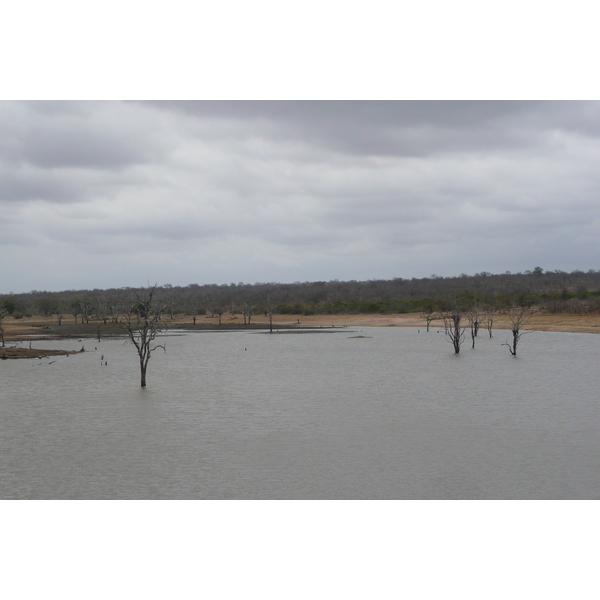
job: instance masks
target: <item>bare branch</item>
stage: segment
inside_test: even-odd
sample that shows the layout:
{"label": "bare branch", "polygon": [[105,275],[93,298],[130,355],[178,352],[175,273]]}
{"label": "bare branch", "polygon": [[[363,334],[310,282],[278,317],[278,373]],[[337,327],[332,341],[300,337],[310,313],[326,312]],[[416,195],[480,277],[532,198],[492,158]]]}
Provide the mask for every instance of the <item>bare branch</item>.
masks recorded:
{"label": "bare branch", "polygon": [[134,298],[129,304],[119,323],[120,327],[126,332],[129,338],[136,348],[140,360],[141,380],[141,386],[146,388],[146,374],[148,362],[154,349],[162,348],[166,353],[166,347],[163,343],[151,346],[157,335],[168,327],[161,316],[170,308],[171,301],[159,301],[154,298],[157,284],[141,292],[134,292]]}
{"label": "bare branch", "polygon": [[525,313],[526,309],[522,306],[512,306],[508,311],[508,317],[511,325],[510,330],[513,337],[512,344],[507,343],[501,344],[508,346],[511,355],[516,356],[518,344],[523,334],[527,333],[531,333],[531,331],[522,331],[522,328],[527,324],[531,317],[531,314],[527,315]]}

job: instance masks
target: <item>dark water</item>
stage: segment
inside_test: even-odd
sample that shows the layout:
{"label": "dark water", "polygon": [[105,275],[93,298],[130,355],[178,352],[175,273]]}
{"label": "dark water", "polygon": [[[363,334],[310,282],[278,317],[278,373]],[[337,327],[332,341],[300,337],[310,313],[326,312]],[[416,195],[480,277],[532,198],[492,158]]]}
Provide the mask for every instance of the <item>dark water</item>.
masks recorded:
{"label": "dark water", "polygon": [[[600,499],[600,335],[534,332],[522,338],[519,357],[513,359],[502,345],[507,333],[497,331],[493,339],[481,336],[474,351],[467,343],[458,357],[441,334],[410,328],[362,328],[324,333],[194,333],[166,337],[168,354],[156,353],[150,363],[147,390],[140,390],[136,351],[119,340],[85,341],[86,352],[77,356],[0,362],[0,498],[194,499]],[[34,342],[34,347],[81,348],[81,342]],[[100,365],[102,353],[109,365]]]}

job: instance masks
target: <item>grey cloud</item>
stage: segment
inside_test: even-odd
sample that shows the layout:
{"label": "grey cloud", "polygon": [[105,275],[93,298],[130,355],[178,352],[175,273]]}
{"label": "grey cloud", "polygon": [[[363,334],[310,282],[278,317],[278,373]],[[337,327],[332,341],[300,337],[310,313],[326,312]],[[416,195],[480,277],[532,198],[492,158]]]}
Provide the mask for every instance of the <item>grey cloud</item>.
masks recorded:
{"label": "grey cloud", "polygon": [[[80,279],[90,280],[90,269],[105,278],[94,285],[111,287],[111,272],[129,277],[132,262],[154,279],[176,283],[196,281],[258,281],[409,276],[530,268],[533,257],[546,268],[568,268],[564,261],[579,261],[570,268],[599,268],[594,257],[600,247],[600,169],[600,103],[554,102],[184,102],[0,103],[0,200],[5,216],[1,237],[5,249],[18,244],[23,257],[23,239],[32,247],[20,270],[24,277],[50,277],[53,263],[64,281],[66,268],[77,287]],[[45,256],[45,272],[38,271],[35,256]],[[33,281],[25,289],[42,287]]]}
{"label": "grey cloud", "polygon": [[126,106],[116,102],[99,102],[65,103],[26,102],[22,103],[0,103],[0,156],[12,165],[27,164],[45,169],[58,168],[92,168],[102,170],[121,169],[131,165],[142,164],[164,159],[169,150],[168,136],[160,137],[157,133],[160,127],[156,120],[143,119],[144,114],[136,114],[126,110]]}
{"label": "grey cloud", "polygon": [[82,198],[81,189],[79,185],[69,181],[54,173],[50,174],[43,174],[39,172],[24,172],[17,170],[1,169],[0,174],[0,201],[13,202],[31,200],[46,200],[58,203],[72,202]]}
{"label": "grey cloud", "polygon": [[560,129],[586,135],[600,135],[600,109],[596,103],[532,101],[515,102],[503,101],[456,101],[452,102],[432,101],[381,101],[375,102],[341,101],[300,101],[296,102],[264,101],[228,101],[168,102],[147,103],[162,110],[190,115],[200,120],[220,119],[255,125],[255,129],[248,128],[242,129],[247,136],[260,130],[260,135],[279,140],[290,138],[324,146],[338,152],[363,155],[406,156],[426,156],[444,151],[463,152],[499,149],[532,148],[548,142],[540,137]]}

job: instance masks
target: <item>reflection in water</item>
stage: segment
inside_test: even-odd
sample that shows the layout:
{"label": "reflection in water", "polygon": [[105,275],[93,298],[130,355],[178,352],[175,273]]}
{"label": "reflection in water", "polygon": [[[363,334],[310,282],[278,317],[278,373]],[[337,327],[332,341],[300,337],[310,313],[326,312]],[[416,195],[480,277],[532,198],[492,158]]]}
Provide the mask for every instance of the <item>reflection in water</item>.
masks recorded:
{"label": "reflection in water", "polygon": [[[493,339],[480,337],[475,350],[466,347],[457,357],[441,335],[410,328],[363,328],[315,334],[267,334],[252,332],[207,332],[167,336],[167,354],[156,353],[150,361],[147,390],[140,389],[135,352],[120,339],[86,343],[86,352],[76,356],[37,360],[1,361],[0,416],[0,498],[290,498],[389,499],[428,498],[600,498],[599,412],[598,407],[600,335],[535,332],[523,340],[520,357],[514,358],[500,346],[507,334],[497,331]],[[72,342],[36,342],[33,346],[78,349],[82,343]]]}

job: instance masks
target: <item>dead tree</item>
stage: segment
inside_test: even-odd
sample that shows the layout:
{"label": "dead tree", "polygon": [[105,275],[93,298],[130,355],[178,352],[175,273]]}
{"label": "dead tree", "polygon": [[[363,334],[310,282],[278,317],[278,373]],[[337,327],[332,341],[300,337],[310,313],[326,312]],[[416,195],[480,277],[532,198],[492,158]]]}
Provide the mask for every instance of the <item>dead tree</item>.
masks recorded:
{"label": "dead tree", "polygon": [[5,341],[4,326],[3,322],[5,317],[9,314],[7,309],[0,309],[0,335],[2,346],[3,347],[5,347]]}
{"label": "dead tree", "polygon": [[75,324],[77,324],[77,317],[81,312],[81,308],[80,304],[81,304],[79,300],[76,300],[72,302],[71,307],[71,314],[73,314],[75,320]]}
{"label": "dead tree", "polygon": [[439,320],[439,316],[434,312],[433,307],[428,307],[420,315],[421,318],[426,320],[426,331],[429,332],[430,328],[430,324],[435,320]]}
{"label": "dead tree", "polygon": [[232,299],[230,303],[229,308],[230,320],[234,320],[238,318],[237,317],[235,313],[237,307],[233,299]]}
{"label": "dead tree", "polygon": [[277,304],[271,299],[270,295],[267,295],[266,307],[266,311],[269,321],[270,333],[273,333],[273,316],[276,310]]}
{"label": "dead tree", "polygon": [[197,316],[202,313],[205,312],[202,305],[198,302],[194,302],[192,309],[193,314],[192,319],[193,317],[193,324],[196,325]]}
{"label": "dead tree", "polygon": [[103,298],[97,302],[96,309],[96,314],[99,319],[103,321],[103,324],[107,325],[106,324],[109,317],[109,312],[110,312],[108,300]]}
{"label": "dead tree", "polygon": [[170,302],[155,300],[154,295],[157,288],[156,284],[139,293],[135,292],[135,297],[129,305],[127,310],[120,323],[120,327],[124,329],[137,351],[139,356],[141,376],[141,387],[146,387],[146,375],[148,363],[153,352],[160,348],[166,351],[164,344],[155,344],[155,340],[158,334],[167,328],[162,316],[169,308]]}
{"label": "dead tree", "polygon": [[442,312],[441,315],[444,325],[446,338],[453,345],[455,354],[459,354],[461,345],[464,340],[465,327],[461,325],[465,315],[463,309],[455,301],[448,310]]}
{"label": "dead tree", "polygon": [[486,316],[486,325],[489,335],[490,338],[492,338],[492,331],[494,320],[494,311],[490,309],[487,313]]}
{"label": "dead tree", "polygon": [[62,326],[62,319],[63,319],[66,308],[65,302],[61,300],[57,301],[56,312],[58,322],[58,326]]}
{"label": "dead tree", "polygon": [[212,312],[218,316],[218,323],[220,327],[222,324],[222,317],[226,310],[224,306],[218,305],[220,306],[214,307],[212,308]]}
{"label": "dead tree", "polygon": [[481,304],[476,302],[469,307],[465,312],[465,316],[467,317],[470,327],[472,342],[472,348],[475,348],[475,338],[477,337],[480,326],[481,315],[482,309]]}
{"label": "dead tree", "polygon": [[524,333],[529,333],[532,331],[521,331],[530,319],[531,315],[525,315],[526,308],[522,306],[512,306],[508,311],[508,317],[511,325],[510,330],[512,334],[512,343],[507,342],[501,345],[507,346],[512,356],[516,356],[517,352],[517,346],[521,338]]}
{"label": "dead tree", "polygon": [[251,319],[255,309],[254,303],[248,300],[243,303],[242,308],[243,315],[244,321],[244,325],[251,323]]}
{"label": "dead tree", "polygon": [[94,310],[94,306],[91,300],[85,298],[80,301],[80,308],[82,316],[82,325],[84,320],[86,324],[89,323],[89,320]]}
{"label": "dead tree", "polygon": [[215,302],[212,297],[212,296],[207,294],[205,297],[205,301],[207,308],[210,313],[210,318],[215,318]]}

